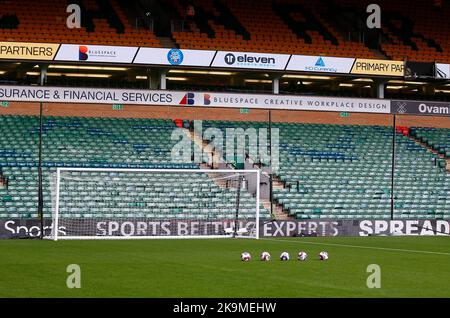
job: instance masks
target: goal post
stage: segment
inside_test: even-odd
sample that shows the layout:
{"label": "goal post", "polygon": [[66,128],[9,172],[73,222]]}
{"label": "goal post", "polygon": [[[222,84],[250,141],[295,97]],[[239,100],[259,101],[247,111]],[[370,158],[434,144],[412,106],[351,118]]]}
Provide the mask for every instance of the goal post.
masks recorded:
{"label": "goal post", "polygon": [[131,239],[226,238],[230,237],[259,238],[260,202],[260,171],[256,169],[245,170],[241,169],[127,169],[105,168],[57,168],[50,178],[52,203],[52,230],[47,239],[57,240],[64,239]]}

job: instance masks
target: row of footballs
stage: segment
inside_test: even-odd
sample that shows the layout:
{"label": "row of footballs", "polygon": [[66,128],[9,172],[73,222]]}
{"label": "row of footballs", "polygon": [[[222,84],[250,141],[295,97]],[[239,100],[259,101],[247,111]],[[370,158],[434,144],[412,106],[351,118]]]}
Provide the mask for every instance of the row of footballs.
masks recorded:
{"label": "row of footballs", "polygon": [[[261,261],[270,261],[271,257],[270,253],[265,251],[261,253],[260,258]],[[297,259],[301,261],[305,261],[308,257],[307,253],[303,251],[300,251],[297,256]],[[252,259],[251,254],[247,252],[243,252],[241,255],[241,260],[244,261],[249,261]],[[288,252],[282,252],[280,256],[280,260],[283,261],[287,261],[291,258]],[[322,260],[327,260],[329,257],[327,251],[323,251],[319,253],[319,259]]]}

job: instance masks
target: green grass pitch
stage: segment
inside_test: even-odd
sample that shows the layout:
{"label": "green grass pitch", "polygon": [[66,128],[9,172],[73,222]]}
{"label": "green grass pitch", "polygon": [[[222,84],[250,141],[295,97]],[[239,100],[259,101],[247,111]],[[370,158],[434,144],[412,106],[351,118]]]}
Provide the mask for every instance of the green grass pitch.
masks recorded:
{"label": "green grass pitch", "polygon": [[[291,298],[314,297],[450,297],[450,237],[329,237],[325,238],[290,238],[253,240],[243,239],[155,240],[74,241],[0,240],[0,297],[252,297],[287,297]],[[69,264],[78,264],[81,268],[81,289],[70,289],[66,287],[66,280],[69,274],[65,270]],[[381,268],[381,289],[369,289],[366,285],[367,277],[371,274],[366,272],[368,264],[378,264]],[[270,262],[259,262],[259,254],[263,251],[271,252],[272,258]],[[296,255],[301,250],[307,251],[309,258],[306,262],[296,261]],[[253,259],[249,262],[240,262],[240,254],[244,251],[251,252]],[[288,251],[291,256],[291,261],[283,262],[277,259],[282,251]],[[318,261],[318,253],[323,250],[327,251],[331,258],[327,261]]]}

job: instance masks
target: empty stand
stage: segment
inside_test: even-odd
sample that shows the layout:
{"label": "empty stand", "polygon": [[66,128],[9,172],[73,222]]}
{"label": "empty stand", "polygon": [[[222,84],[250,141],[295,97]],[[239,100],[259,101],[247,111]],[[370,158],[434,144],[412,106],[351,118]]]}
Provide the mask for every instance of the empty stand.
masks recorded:
{"label": "empty stand", "polygon": [[[155,17],[155,29],[165,37],[160,39],[149,28],[136,28],[136,20],[144,16],[137,5],[134,9],[126,8],[127,2],[114,0],[105,1],[93,0],[77,1],[84,15],[82,29],[67,29],[66,24],[66,2],[52,0],[34,1],[0,1],[0,41],[46,42],[159,47],[163,44],[188,49],[210,49],[315,55],[344,56],[367,58],[385,58],[397,60],[407,60],[449,62],[450,48],[447,40],[450,29],[447,22],[450,17],[450,5],[444,2],[439,10],[426,0],[415,1],[413,5],[385,0],[378,2],[382,10],[382,29],[369,31],[364,25],[367,17],[366,8],[370,1],[343,0],[297,1],[292,0],[260,1],[218,0],[171,0],[164,4],[153,3],[151,7],[155,12],[164,13],[164,17]],[[175,29],[169,30],[170,22],[185,20],[183,30]],[[191,18],[186,14],[187,6],[193,4],[196,14]],[[340,21],[351,17],[357,19],[353,24]]]}
{"label": "empty stand", "polygon": [[[432,1],[422,0],[414,1],[412,6],[403,1],[389,1],[383,0],[376,3],[382,8],[382,27],[381,31],[382,39],[380,49],[388,58],[396,60],[410,60],[430,62],[436,61],[441,62],[448,62],[450,55],[448,40],[448,35],[450,31],[450,27],[447,22],[450,16],[450,7],[447,2],[443,2],[440,8],[435,7]],[[365,9],[369,3],[374,3],[369,1],[341,0],[334,1],[346,8],[354,8],[360,12],[362,17],[366,16]]]}
{"label": "empty stand", "polygon": [[22,1],[0,1],[0,13],[17,18],[17,23],[0,24],[0,41],[62,43],[138,46],[160,47],[160,42],[150,30],[134,29],[115,0],[106,1],[79,1],[82,11],[83,26],[79,29],[69,29],[66,25],[66,20],[68,16],[66,12],[67,3],[63,1],[51,0],[36,1],[26,0]]}
{"label": "empty stand", "polygon": [[[332,219],[391,218],[392,126],[372,126],[282,123],[273,123],[272,127],[280,129],[280,168],[276,175],[276,180],[284,184],[283,188],[274,188],[274,198],[288,215],[301,219],[317,218]],[[450,216],[450,175],[439,161],[437,156],[408,137],[398,132],[396,146],[395,195],[394,218],[444,218]],[[225,132],[225,128],[267,127],[267,123],[255,122],[241,122],[209,121],[203,126],[220,128]],[[432,128],[438,140],[445,141],[448,133],[446,129]]]}
{"label": "empty stand", "polygon": [[[188,21],[188,30],[184,32],[174,32],[174,37],[181,48],[202,49],[213,47],[223,50],[252,51],[274,53],[291,53],[317,55],[346,56],[350,55],[369,58],[377,56],[361,43],[347,41],[339,34],[324,20],[313,6],[303,7],[296,3],[292,3],[265,1],[215,1],[197,0],[192,3],[206,16],[208,24],[207,29],[202,31],[199,27],[199,22],[204,20],[204,16]],[[221,14],[218,8],[224,10],[226,6],[228,15],[235,21],[233,25],[227,27],[219,23]],[[181,1],[173,1],[181,15],[186,10]],[[316,27],[311,27],[313,21]]]}
{"label": "empty stand", "polygon": [[[173,144],[170,137],[172,131],[176,126],[172,120],[127,118],[123,119],[103,118],[46,117],[43,129],[43,154],[44,217],[50,217],[52,208],[51,181],[56,167],[92,167],[129,168],[183,168],[194,169],[199,168],[197,164],[172,163],[170,155]],[[236,196],[235,189],[224,185],[213,185],[206,174],[198,174],[198,183],[182,183],[179,179],[155,174],[146,183],[146,187],[135,187],[142,184],[141,176],[134,174],[130,176],[127,185],[123,190],[113,185],[104,184],[100,192],[95,181],[96,172],[80,172],[86,177],[80,186],[64,189],[66,204],[62,212],[64,216],[81,217],[97,216],[102,213],[106,216],[112,213],[125,214],[131,210],[139,209],[141,214],[150,217],[173,216],[178,213],[181,218],[196,210],[200,212],[207,209],[219,216],[233,217]],[[7,186],[0,186],[0,217],[37,217],[38,175],[37,166],[38,118],[34,116],[0,116],[0,158],[1,176],[9,181]],[[247,217],[251,212],[254,217],[254,199],[245,190],[242,195],[242,217]],[[86,211],[85,201],[94,200],[101,201],[102,210]],[[141,205],[133,206],[136,196],[143,199]],[[158,206],[153,204],[156,197],[165,197]],[[268,218],[268,211],[262,208],[261,213],[262,217]],[[171,206],[171,202],[176,202],[176,208]]]}

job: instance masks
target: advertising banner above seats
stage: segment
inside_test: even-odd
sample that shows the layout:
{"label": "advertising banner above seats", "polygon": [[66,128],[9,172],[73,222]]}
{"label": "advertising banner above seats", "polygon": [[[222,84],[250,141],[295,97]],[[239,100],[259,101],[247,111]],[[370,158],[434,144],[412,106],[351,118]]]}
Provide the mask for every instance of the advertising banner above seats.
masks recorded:
{"label": "advertising banner above seats", "polygon": [[284,70],[291,55],[283,54],[253,53],[249,52],[236,52],[218,51],[212,63],[212,67],[229,68],[261,69],[268,70]]}
{"label": "advertising banner above seats", "polygon": [[199,92],[193,92],[162,90],[108,89],[104,88],[81,88],[59,87],[25,86],[0,86],[0,101],[11,102],[54,102],[100,104],[113,104],[182,106],[232,108],[276,109],[285,110],[301,110],[374,113],[387,114],[404,114],[442,116],[450,116],[450,103],[425,101],[396,100],[313,96],[258,94]]}
{"label": "advertising banner above seats", "polygon": [[55,58],[56,61],[78,61],[112,63],[124,63],[128,64],[132,63],[138,49],[137,47],[113,46],[84,45],[62,44]]}
{"label": "advertising banner above seats", "polygon": [[374,99],[304,96],[225,93],[201,92],[187,92],[163,90],[143,90],[121,89],[51,87],[33,86],[0,86],[0,101],[17,102],[54,102],[77,103],[104,104],[164,105],[173,106],[214,107],[241,108],[277,109],[288,110],[305,110],[347,112],[380,113],[386,114],[391,113],[390,100]]}
{"label": "advertising banner above seats", "polygon": [[147,48],[141,47],[138,52],[134,60],[133,64],[156,65],[188,66],[210,67],[216,51],[198,50],[184,50],[176,49],[154,48]]}
{"label": "advertising banner above seats", "polygon": [[[113,63],[147,65],[163,65],[171,67],[183,66],[192,67],[226,68],[239,69],[286,71],[310,72],[345,74],[371,75],[390,77],[404,76],[404,61],[398,61],[335,57],[245,52],[202,50],[138,47],[75,44],[56,44],[13,42],[0,42],[0,59],[72,62],[83,63],[87,62],[100,63]],[[437,64],[437,69],[447,69],[449,64]],[[450,78],[450,71],[444,71],[447,77],[439,76],[443,78]]]}
{"label": "advertising banner above seats", "polygon": [[450,103],[441,102],[425,101],[396,100],[391,100],[391,109],[394,114],[405,114],[418,115],[441,116],[450,116]]}
{"label": "advertising banner above seats", "polygon": [[[311,220],[291,220],[287,221],[277,220],[269,222],[260,221],[260,237],[326,236],[400,236],[404,235],[425,236],[450,236],[450,220],[423,219],[417,220],[413,219],[401,220],[372,219],[368,220],[351,220],[309,219]],[[97,218],[93,221],[87,218],[67,219],[67,224],[59,224],[58,231],[60,237],[73,235],[70,228],[70,224],[83,224],[85,235],[93,237],[98,236],[125,236],[129,237],[147,235],[152,235],[156,229],[163,229],[162,236],[180,236],[189,235],[198,236],[204,233],[204,228],[209,227],[209,233],[216,235],[223,234],[223,229],[230,226],[230,221],[217,221],[217,227],[209,221],[187,221],[179,220],[157,221],[150,219],[134,218],[114,220],[110,218]],[[9,219],[0,219],[0,239],[40,237],[40,220],[36,218],[25,219],[13,218]],[[51,219],[44,219],[44,236],[50,235],[53,224]]]}
{"label": "advertising banner above seats", "polygon": [[402,61],[381,60],[365,59],[361,59],[357,58],[350,72],[352,74],[368,75],[385,76],[399,76],[403,77],[405,75],[404,68],[404,62]]}
{"label": "advertising banner above seats", "polygon": [[61,44],[32,43],[10,42],[0,42],[0,59],[19,60],[33,60],[50,61],[54,60],[57,51]]}
{"label": "advertising banner above seats", "polygon": [[349,74],[351,70],[355,60],[354,58],[331,57],[319,56],[314,56],[292,55],[290,60],[285,70],[294,71],[314,72],[333,73],[338,73]]}

